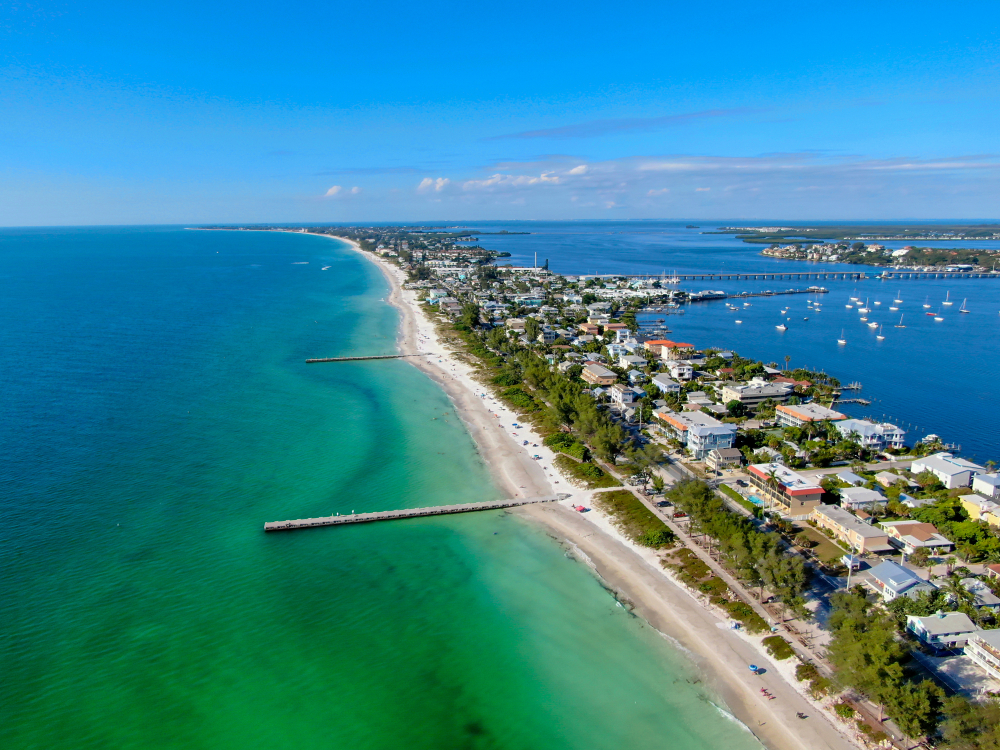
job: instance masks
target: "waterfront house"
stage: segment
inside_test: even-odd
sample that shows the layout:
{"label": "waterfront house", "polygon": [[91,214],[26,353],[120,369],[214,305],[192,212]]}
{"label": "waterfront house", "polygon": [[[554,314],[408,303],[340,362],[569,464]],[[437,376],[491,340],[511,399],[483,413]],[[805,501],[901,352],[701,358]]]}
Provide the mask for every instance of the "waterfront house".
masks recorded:
{"label": "waterfront house", "polygon": [[882,451],[888,448],[899,449],[904,447],[906,432],[897,426],[889,423],[875,423],[867,420],[855,419],[843,419],[835,422],[835,426],[842,436],[849,439],[854,438],[864,447],[871,450]]}
{"label": "waterfront house", "polygon": [[973,463],[957,457],[947,452],[940,452],[912,461],[910,471],[915,475],[925,472],[930,472],[948,489],[967,487],[972,483],[974,476],[986,472],[985,467]]}
{"label": "waterfront house", "polygon": [[910,556],[918,549],[925,549],[932,554],[938,554],[950,551],[954,547],[953,543],[941,535],[933,524],[912,520],[883,522],[879,525],[888,533],[890,544]]}
{"label": "waterfront house", "polygon": [[609,386],[615,383],[617,379],[617,375],[612,371],[596,363],[590,363],[585,365],[580,377],[586,382],[596,385]]}
{"label": "waterfront house", "polygon": [[545,344],[553,344],[557,338],[556,331],[550,328],[541,330],[537,337],[537,342]]}
{"label": "waterfront house", "polygon": [[713,471],[720,471],[733,468],[737,468],[742,465],[743,455],[737,448],[721,448],[710,450],[705,459],[706,466]]}
{"label": "waterfront house", "polygon": [[653,375],[652,382],[663,394],[674,393],[679,393],[681,389],[680,384],[670,378],[666,374],[662,374]]}
{"label": "waterfront house", "polygon": [[775,463],[751,465],[748,469],[748,475],[753,486],[761,493],[768,505],[776,508],[783,514],[795,517],[802,517],[809,514],[820,502],[824,490],[821,486],[785,466]]}
{"label": "waterfront house", "polygon": [[784,384],[774,384],[763,382],[752,382],[746,385],[727,385],[722,388],[721,397],[724,404],[735,400],[745,406],[754,407],[767,400],[784,401],[791,395],[792,389]]}
{"label": "waterfront house", "polygon": [[629,332],[629,329],[627,325],[622,323],[608,323],[604,326],[605,330],[605,334],[614,333],[617,337],[620,333],[625,332]]}
{"label": "waterfront house", "polygon": [[809,518],[818,528],[828,530],[838,539],[860,553],[878,553],[892,550],[887,535],[884,531],[861,520],[840,506],[820,504],[812,509]]}
{"label": "waterfront house", "polygon": [[645,373],[635,369],[627,370],[626,376],[627,375],[630,384],[635,385],[643,382],[648,379]]}
{"label": "waterfront house", "polygon": [[678,440],[695,459],[704,459],[712,449],[732,448],[737,430],[735,425],[723,423],[705,413],[698,411],[673,412],[662,408],[654,414],[658,421],[660,431],[667,436]]}
{"label": "waterfront house", "polygon": [[953,612],[945,613],[940,611],[933,615],[922,617],[911,615],[907,617],[906,629],[912,633],[925,645],[936,650],[949,650],[963,648],[971,635],[979,630],[966,614],[959,612]]}
{"label": "waterfront house", "polygon": [[794,405],[780,404],[776,407],[775,414],[778,424],[782,426],[789,426],[800,427],[809,422],[829,421],[833,422],[846,419],[845,415],[816,403]]}
{"label": "waterfront house", "polygon": [[525,329],[525,319],[521,318],[508,318],[505,322],[506,327],[515,332],[523,332]]}
{"label": "waterfront house", "polygon": [[969,635],[964,653],[993,679],[1000,680],[1000,630],[978,630]]}
{"label": "waterfront house", "polygon": [[877,491],[867,489],[860,487],[853,487],[838,489],[838,493],[841,499],[841,506],[849,510],[871,509],[884,504],[887,502],[887,498]]}
{"label": "waterfront house", "polygon": [[991,499],[1000,499],[1000,475],[994,473],[989,474],[979,474],[974,477],[972,483],[972,490]]}
{"label": "waterfront house", "polygon": [[934,591],[937,587],[921,578],[914,572],[893,561],[885,561],[871,569],[868,577],[865,581],[865,585],[880,596],[885,601],[891,601],[901,596],[915,598],[921,593]]}
{"label": "waterfront house", "polygon": [[695,348],[693,344],[681,342],[668,341],[661,347],[663,359],[674,360],[683,359],[693,352]]}
{"label": "waterfront house", "polygon": [[617,360],[624,355],[627,355],[627,350],[622,344],[614,343],[609,343],[606,347],[608,354],[613,360]]}
{"label": "waterfront house", "polygon": [[600,331],[598,326],[590,323],[586,323],[578,326],[578,329],[585,335],[595,336],[599,335]]}

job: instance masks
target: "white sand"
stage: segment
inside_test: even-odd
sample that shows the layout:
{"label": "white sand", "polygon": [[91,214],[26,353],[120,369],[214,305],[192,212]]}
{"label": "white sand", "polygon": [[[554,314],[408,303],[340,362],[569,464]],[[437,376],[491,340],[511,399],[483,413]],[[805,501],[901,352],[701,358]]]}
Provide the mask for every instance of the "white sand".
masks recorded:
{"label": "white sand", "polygon": [[[613,527],[608,517],[595,509],[583,514],[571,510],[577,504],[588,506],[592,491],[577,490],[553,465],[554,454],[529,427],[514,428],[518,416],[495,399],[474,377],[472,369],[440,344],[434,324],[426,317],[414,291],[401,289],[406,277],[400,269],[350,242],[354,249],[378,265],[392,286],[388,301],[401,311],[398,347],[401,353],[431,352],[434,356],[407,358],[442,386],[456,406],[456,411],[469,429],[501,490],[513,496],[535,497],[564,492],[573,495],[566,501],[521,507],[516,513],[543,523],[556,537],[578,548],[604,582],[634,604],[637,612],[653,626],[686,648],[735,716],[768,747],[777,750],[847,750],[857,747],[826,712],[805,697],[804,686],[793,679],[795,659],[774,663],[760,644],[761,639],[728,629],[726,618],[677,582],[661,567],[656,551],[634,545]],[[767,671],[758,677],[747,668],[753,662]],[[764,686],[776,699],[767,701],[759,691]],[[797,711],[809,715],[806,720],[796,718]]]}

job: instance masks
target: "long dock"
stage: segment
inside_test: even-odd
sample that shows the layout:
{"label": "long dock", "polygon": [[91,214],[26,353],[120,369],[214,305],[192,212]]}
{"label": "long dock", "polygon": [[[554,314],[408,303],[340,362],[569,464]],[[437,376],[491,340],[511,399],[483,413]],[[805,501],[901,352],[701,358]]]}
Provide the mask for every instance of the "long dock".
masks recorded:
{"label": "long dock", "polygon": [[506,500],[489,502],[407,509],[335,516],[272,522],[264,523],[264,531],[268,532],[379,521],[501,509],[525,505],[557,501],[570,496],[565,494],[549,496]]}
{"label": "long dock", "polygon": [[580,275],[579,279],[600,278],[611,278],[656,281],[667,284],[689,281],[751,281],[774,280],[871,280],[983,278],[1000,279],[1000,272],[962,271],[925,271],[888,268],[883,271],[875,272],[871,269],[864,271],[832,271],[826,270],[816,271],[732,272],[681,273],[673,274],[666,280],[659,275],[641,274],[612,274]]}
{"label": "long dock", "polygon": [[436,356],[429,353],[416,353],[414,354],[401,354],[379,355],[358,356],[323,358],[317,358],[307,359],[305,363],[341,362],[346,361],[379,360],[409,357],[432,356]]}

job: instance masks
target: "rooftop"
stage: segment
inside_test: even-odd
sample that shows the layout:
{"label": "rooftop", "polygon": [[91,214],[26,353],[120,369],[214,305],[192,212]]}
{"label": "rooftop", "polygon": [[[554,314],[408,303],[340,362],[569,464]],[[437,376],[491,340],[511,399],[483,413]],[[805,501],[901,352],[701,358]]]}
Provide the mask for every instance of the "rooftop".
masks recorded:
{"label": "rooftop", "polygon": [[810,494],[823,491],[820,485],[807,479],[785,466],[777,463],[750,465],[749,470],[764,480],[768,480],[773,470],[776,480],[791,494]]}
{"label": "rooftop", "polygon": [[940,635],[958,633],[972,633],[979,629],[966,614],[959,612],[939,612],[933,615],[921,617],[915,616],[908,616],[908,625],[912,623],[919,623],[922,630],[930,635]]}
{"label": "rooftop", "polygon": [[854,532],[864,538],[886,538],[885,532],[862,521],[843,508],[833,505],[820,505],[813,509],[813,513],[822,515],[841,526]]}
{"label": "rooftop", "polygon": [[805,422],[829,420],[834,421],[846,419],[846,415],[815,403],[807,403],[809,404],[789,405],[777,405],[776,410],[791,416]]}

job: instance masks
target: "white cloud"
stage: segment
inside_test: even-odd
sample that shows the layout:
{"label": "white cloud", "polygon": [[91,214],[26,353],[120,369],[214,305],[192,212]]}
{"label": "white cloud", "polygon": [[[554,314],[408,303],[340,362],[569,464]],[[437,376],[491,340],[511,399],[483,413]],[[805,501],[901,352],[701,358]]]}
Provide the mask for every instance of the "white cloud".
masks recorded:
{"label": "white cloud", "polygon": [[580,165],[568,171],[568,175],[579,175],[586,174],[589,169],[587,165]]}
{"label": "white cloud", "polygon": [[450,179],[441,177],[436,179],[433,179],[428,177],[421,180],[417,188],[417,191],[423,193],[429,192],[432,190],[436,192],[440,192],[451,182]]}
{"label": "white cloud", "polygon": [[711,188],[709,187],[698,187],[694,190],[697,192],[706,192],[711,190]]}
{"label": "white cloud", "polygon": [[324,197],[333,197],[342,191],[342,186],[336,185],[329,188]]}
{"label": "white cloud", "polygon": [[658,189],[650,189],[647,194],[649,196],[658,196],[666,194],[670,192],[670,188],[662,188]]}
{"label": "white cloud", "polygon": [[358,187],[359,186],[355,186],[353,187],[352,187],[350,192],[355,195],[359,194],[362,192],[362,188]]}
{"label": "white cloud", "polygon": [[525,175],[495,174],[485,180],[468,180],[462,184],[464,190],[475,190],[490,189],[498,187],[503,188],[532,186],[545,183],[552,184],[560,184],[561,178],[552,171],[544,172],[538,177]]}

